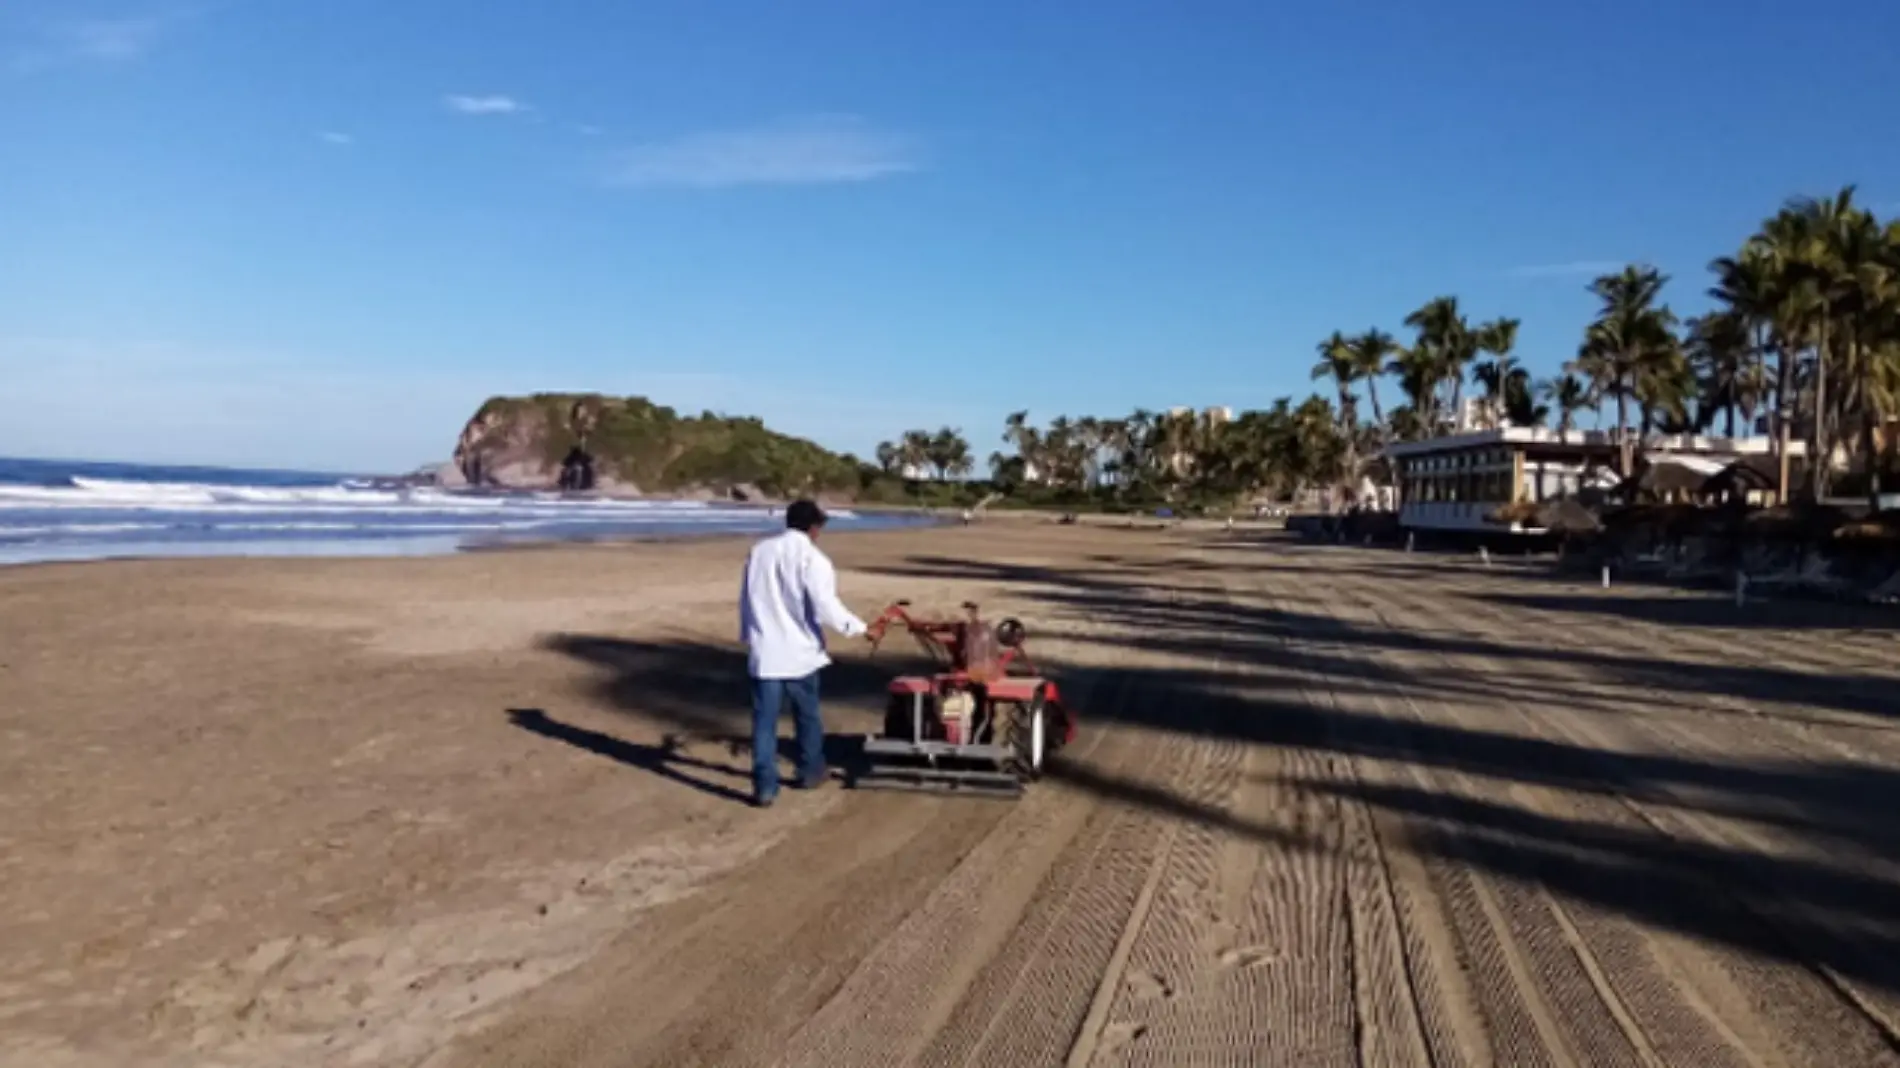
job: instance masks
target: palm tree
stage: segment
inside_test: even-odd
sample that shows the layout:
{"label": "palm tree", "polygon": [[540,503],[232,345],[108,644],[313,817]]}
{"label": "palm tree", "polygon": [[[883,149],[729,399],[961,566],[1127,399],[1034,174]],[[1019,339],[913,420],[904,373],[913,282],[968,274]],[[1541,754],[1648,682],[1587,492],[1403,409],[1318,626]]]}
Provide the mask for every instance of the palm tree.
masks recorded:
{"label": "palm tree", "polygon": [[1024,461],[1020,455],[1006,454],[1000,451],[993,451],[988,458],[988,464],[993,482],[1003,487],[1011,487],[1019,485],[1024,481]]}
{"label": "palm tree", "polygon": [[1776,355],[1775,437],[1779,459],[1778,500],[1789,500],[1791,441],[1801,392],[1799,388],[1804,355],[1816,334],[1819,305],[1817,282],[1811,267],[1815,242],[1810,220],[1790,201],[1747,240],[1740,260],[1718,260],[1716,266],[1722,281],[1714,294],[1730,302],[1731,309],[1752,318]]}
{"label": "palm tree", "polygon": [[1124,420],[1123,441],[1124,449],[1121,460],[1126,490],[1139,491],[1148,485],[1154,474],[1156,434],[1156,414],[1146,408],[1137,408]]}
{"label": "palm tree", "polygon": [[952,477],[967,474],[973,466],[968,443],[962,436],[959,429],[944,426],[931,436],[926,452],[927,459],[936,472],[939,481]]}
{"label": "palm tree", "polygon": [[1713,425],[1715,413],[1723,413],[1725,437],[1735,438],[1738,412],[1750,419],[1762,400],[1763,384],[1759,366],[1753,358],[1747,325],[1741,317],[1729,312],[1715,312],[1688,320],[1686,341],[1688,358],[1698,377],[1700,387],[1698,429],[1704,430]]}
{"label": "palm tree", "polygon": [[1851,332],[1845,339],[1836,321],[1843,301],[1851,301],[1858,268],[1879,235],[1870,216],[1853,206],[1854,187],[1848,185],[1835,197],[1797,198],[1788,206],[1801,219],[1807,238],[1800,272],[1809,282],[1815,325],[1811,433],[1809,448],[1810,495],[1817,501],[1826,496],[1832,465],[1833,440],[1830,425],[1835,415],[1829,392],[1829,371],[1844,340],[1851,349]]}
{"label": "palm tree", "polygon": [[1508,425],[1525,427],[1540,426],[1544,424],[1550,413],[1549,405],[1537,403],[1537,394],[1528,371],[1521,368],[1513,368],[1508,373],[1505,381],[1503,399],[1505,421]]}
{"label": "palm tree", "polygon": [[1006,418],[1003,441],[1015,448],[1017,457],[1022,461],[1023,480],[1048,478],[1048,462],[1040,431],[1028,423],[1028,413],[1025,409],[1010,413]]}
{"label": "palm tree", "polygon": [[1430,430],[1419,410],[1409,403],[1396,408],[1389,414],[1389,425],[1394,439],[1402,441],[1415,440],[1429,436]]}
{"label": "palm tree", "polygon": [[1387,361],[1399,352],[1399,346],[1391,335],[1376,328],[1370,329],[1347,340],[1347,346],[1360,378],[1366,382],[1374,423],[1383,433],[1386,425],[1385,417],[1378,398],[1377,380],[1386,371]]}
{"label": "palm tree", "polygon": [[1666,280],[1655,268],[1630,265],[1618,274],[1601,276],[1591,283],[1590,289],[1602,302],[1597,319],[1589,325],[1577,360],[1569,369],[1591,379],[1598,394],[1616,399],[1619,474],[1626,478],[1633,472],[1634,462],[1630,439],[1628,405],[1634,398],[1648,410],[1649,399],[1658,393],[1663,380],[1655,371],[1670,362],[1665,353],[1678,351],[1672,329],[1675,317],[1666,307],[1655,303]]}
{"label": "palm tree", "polygon": [[1589,385],[1574,373],[1567,372],[1554,379],[1541,384],[1540,392],[1558,413],[1558,432],[1566,435],[1575,428],[1575,414],[1591,407],[1594,402]]}
{"label": "palm tree", "polygon": [[1877,454],[1880,428],[1900,406],[1900,250],[1900,222],[1882,229],[1869,213],[1857,210],[1837,228],[1833,259],[1844,279],[1837,307],[1841,319],[1838,334],[1842,342],[1841,414],[1856,419],[1870,508],[1878,511],[1881,492],[1881,458]]}
{"label": "palm tree", "polygon": [[[1809,453],[1809,494],[1817,499],[1827,493],[1836,427],[1857,421],[1863,454],[1877,445],[1877,426],[1891,410],[1892,348],[1896,335],[1891,280],[1896,269],[1894,225],[1883,231],[1870,214],[1855,205],[1852,186],[1831,197],[1790,199],[1749,238],[1740,256],[1714,262],[1719,281],[1712,295],[1745,324],[1759,358],[1772,351],[1777,361],[1771,410],[1780,465],[1780,499],[1788,499],[1790,442],[1798,408],[1804,409]],[[1877,484],[1876,459],[1868,457],[1870,498]]]}
{"label": "palm tree", "polygon": [[1511,372],[1517,368],[1518,363],[1514,357],[1504,357],[1499,359],[1483,361],[1477,364],[1472,373],[1473,381],[1482,389],[1484,399],[1501,403],[1505,390],[1505,384]]}
{"label": "palm tree", "polygon": [[899,456],[901,464],[907,477],[930,464],[932,443],[932,437],[929,432],[922,430],[910,430],[905,432],[899,445]]}
{"label": "palm tree", "polygon": [[[1832,198],[1793,197],[1748,242],[1768,266],[1768,290],[1773,306],[1773,330],[1783,363],[1784,384],[1791,386],[1805,364],[1807,413],[1810,497],[1824,497],[1831,472],[1832,428],[1842,406],[1829,385],[1838,363],[1853,362],[1852,345],[1843,334],[1853,328],[1843,323],[1843,302],[1851,306],[1858,278],[1850,260],[1864,260],[1879,232],[1868,215],[1853,205],[1853,187],[1848,187]],[[1785,409],[1794,392],[1791,388],[1780,401]],[[1785,442],[1789,431],[1780,431]]]}
{"label": "palm tree", "polygon": [[1494,421],[1514,424],[1518,421],[1511,415],[1514,394],[1527,391],[1527,374],[1520,366],[1515,357],[1504,354],[1477,364],[1473,372],[1473,380],[1483,391],[1484,406]]}
{"label": "palm tree", "polygon": [[1640,442],[1653,430],[1669,434],[1687,433],[1696,428],[1696,422],[1689,412],[1689,403],[1695,398],[1697,385],[1693,371],[1679,341],[1672,331],[1667,331],[1646,354],[1638,370],[1634,395],[1638,403],[1641,428]]}
{"label": "palm tree", "polygon": [[1185,480],[1193,469],[1201,442],[1200,419],[1192,409],[1177,409],[1156,417],[1155,430],[1157,449],[1158,474],[1164,483],[1179,483]]}
{"label": "palm tree", "polygon": [[1075,433],[1078,450],[1083,458],[1081,463],[1083,483],[1091,486],[1100,482],[1103,459],[1104,435],[1101,420],[1093,416],[1084,416],[1076,422]]}
{"label": "palm tree", "polygon": [[902,457],[902,451],[898,445],[888,441],[878,443],[875,453],[878,466],[887,474],[894,473]]}
{"label": "palm tree", "polygon": [[1068,488],[1077,488],[1081,480],[1079,472],[1080,462],[1075,424],[1069,416],[1059,416],[1049,423],[1042,442],[1042,453],[1048,468],[1048,476],[1055,484]]}
{"label": "palm tree", "polygon": [[1349,472],[1355,472],[1357,459],[1352,443],[1357,424],[1356,398],[1352,391],[1352,385],[1361,375],[1361,365],[1347,339],[1336,330],[1316,347],[1321,359],[1312,367],[1311,378],[1315,380],[1331,378],[1337,390],[1337,416],[1338,426],[1348,442],[1345,464]]}
{"label": "palm tree", "polygon": [[1394,435],[1401,440],[1410,440],[1435,434],[1439,426],[1436,395],[1441,376],[1441,364],[1432,350],[1421,345],[1398,348],[1387,369],[1397,378],[1401,390],[1407,398],[1407,415],[1402,424],[1395,410],[1392,419]]}
{"label": "palm tree", "polygon": [[1498,379],[1496,392],[1492,395],[1494,417],[1510,425],[1532,425],[1541,421],[1543,416],[1537,412],[1528,377],[1512,354],[1520,324],[1520,320],[1502,317],[1480,325],[1475,331],[1473,337],[1477,350],[1493,357],[1483,366],[1489,366]]}
{"label": "palm tree", "polygon": [[1345,466],[1351,445],[1349,437],[1340,433],[1330,404],[1316,393],[1292,411],[1292,444],[1295,469],[1304,481],[1314,484],[1336,483],[1344,479],[1350,481],[1355,473]]}
{"label": "palm tree", "polygon": [[1413,312],[1404,321],[1419,333],[1413,350],[1425,350],[1437,365],[1438,379],[1435,385],[1449,382],[1449,417],[1455,424],[1461,414],[1464,372],[1479,353],[1479,339],[1459,311],[1457,297],[1440,295]]}
{"label": "palm tree", "polygon": [[[1775,304],[1773,259],[1753,240],[1735,257],[1720,257],[1709,266],[1719,279],[1708,294],[1722,305],[1722,312],[1745,337],[1743,358],[1750,368],[1738,378],[1758,384],[1757,405],[1768,411],[1771,434],[1780,469],[1780,500],[1786,497],[1788,471],[1787,450],[1789,419],[1785,407],[1792,394],[1793,370],[1792,353],[1786,348],[1774,342]],[[1777,370],[1774,376],[1768,375],[1767,363],[1770,351],[1776,353]]]}

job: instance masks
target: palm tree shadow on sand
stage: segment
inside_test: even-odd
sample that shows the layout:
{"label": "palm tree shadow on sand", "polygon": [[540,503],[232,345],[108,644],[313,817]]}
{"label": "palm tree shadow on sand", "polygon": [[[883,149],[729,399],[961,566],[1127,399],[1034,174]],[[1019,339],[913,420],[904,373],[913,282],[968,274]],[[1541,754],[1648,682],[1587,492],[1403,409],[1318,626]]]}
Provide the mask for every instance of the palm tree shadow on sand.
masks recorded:
{"label": "palm tree shadow on sand", "polygon": [[[1480,729],[1425,715],[1395,717],[1347,708],[1344,699],[1376,699],[1385,707],[1488,704],[1569,709],[1576,716],[1628,716],[1632,710],[1604,694],[1645,692],[1695,706],[1703,694],[1765,702],[1756,717],[1804,730],[1815,710],[1838,710],[1900,725],[1900,695],[1879,675],[1827,679],[1770,664],[1721,666],[1538,645],[1496,643],[1474,634],[1350,624],[1328,614],[1179,589],[1157,600],[1139,575],[1117,579],[1100,568],[1029,567],[935,557],[910,560],[891,573],[1003,583],[1022,596],[1073,609],[1113,628],[1114,646],[1199,656],[1219,648],[1247,671],[1182,669],[1124,672],[1117,684],[1135,694],[1117,718],[1161,734],[1232,739],[1277,750],[1330,753],[1399,768],[1415,785],[1377,787],[1355,778],[1284,783],[1403,817],[1407,848],[1663,928],[1900,993],[1900,887],[1884,858],[1900,855],[1900,770],[1878,759],[1728,758],[1698,751],[1620,752],[1543,736]],[[1262,818],[1083,766],[1058,765],[1051,775],[1097,795],[1243,834],[1288,849],[1331,851],[1328,842]],[[1666,833],[1637,814],[1669,811],[1766,829],[1779,840],[1819,845],[1815,851],[1762,851],[1698,833]],[[1520,804],[1513,794],[1475,801],[1457,783],[1478,780],[1531,785],[1569,799],[1559,816]],[[1448,666],[1440,655],[1482,658],[1523,668],[1478,676]],[[1305,697],[1316,678],[1339,699],[1322,705]],[[1534,677],[1541,662],[1553,663],[1580,680]],[[1082,729],[1100,729],[1085,707]]]}

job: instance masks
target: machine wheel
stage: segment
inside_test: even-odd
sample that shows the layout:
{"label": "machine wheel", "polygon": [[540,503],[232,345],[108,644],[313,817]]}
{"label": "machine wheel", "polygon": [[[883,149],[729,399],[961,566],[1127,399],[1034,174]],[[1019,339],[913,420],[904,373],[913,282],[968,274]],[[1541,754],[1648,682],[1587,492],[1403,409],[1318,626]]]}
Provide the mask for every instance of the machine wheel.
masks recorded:
{"label": "machine wheel", "polygon": [[1004,737],[997,740],[1013,752],[1008,762],[1010,772],[1023,782],[1036,781],[1043,772],[1049,749],[1049,719],[1043,694],[1039,690],[1029,702],[1014,704],[1012,714],[997,724]]}

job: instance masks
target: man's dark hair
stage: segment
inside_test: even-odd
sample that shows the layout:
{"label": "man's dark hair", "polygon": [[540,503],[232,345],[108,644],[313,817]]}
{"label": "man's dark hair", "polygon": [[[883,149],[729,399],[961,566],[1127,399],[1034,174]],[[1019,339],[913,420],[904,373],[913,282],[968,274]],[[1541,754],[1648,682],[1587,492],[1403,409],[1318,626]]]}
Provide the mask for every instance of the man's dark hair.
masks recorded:
{"label": "man's dark hair", "polygon": [[786,510],[786,527],[808,533],[817,528],[823,527],[827,520],[826,515],[816,503],[810,500],[801,499],[792,503]]}

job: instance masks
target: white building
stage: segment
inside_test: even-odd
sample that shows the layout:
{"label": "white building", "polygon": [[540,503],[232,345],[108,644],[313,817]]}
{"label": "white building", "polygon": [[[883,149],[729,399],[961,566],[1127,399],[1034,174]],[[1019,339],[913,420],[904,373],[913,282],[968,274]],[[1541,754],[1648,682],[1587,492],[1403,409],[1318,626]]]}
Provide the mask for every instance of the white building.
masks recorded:
{"label": "white building", "polygon": [[[1394,466],[1398,487],[1400,524],[1411,529],[1539,533],[1518,523],[1504,527],[1486,518],[1501,506],[1521,502],[1541,503],[1571,497],[1586,487],[1607,488],[1615,485],[1619,450],[1614,432],[1574,430],[1562,433],[1542,427],[1502,427],[1388,445],[1384,452]],[[1652,435],[1643,450],[1653,463],[1665,460],[1708,476],[1744,457],[1766,456],[1772,452],[1772,440],[1762,436],[1732,438]],[[1790,445],[1790,456],[1803,454],[1800,442]]]}

